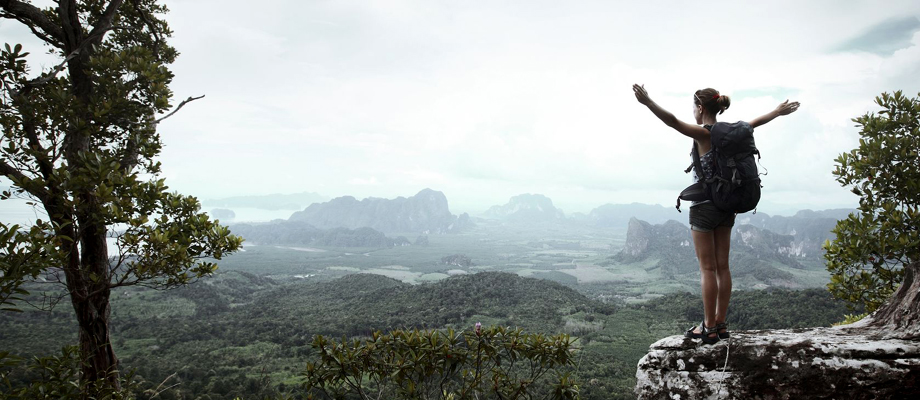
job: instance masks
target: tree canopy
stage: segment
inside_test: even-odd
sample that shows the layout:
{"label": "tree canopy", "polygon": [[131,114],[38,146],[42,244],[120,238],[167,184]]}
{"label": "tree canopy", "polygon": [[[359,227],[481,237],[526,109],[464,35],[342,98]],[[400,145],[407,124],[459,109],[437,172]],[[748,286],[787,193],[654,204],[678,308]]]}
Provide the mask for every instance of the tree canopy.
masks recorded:
{"label": "tree canopy", "polygon": [[827,269],[832,273],[829,289],[833,295],[857,305],[864,305],[869,313],[874,311],[892,294],[902,280],[904,266],[912,262],[920,261],[920,138],[920,95],[912,99],[898,91],[891,94],[883,93],[874,100],[883,110],[853,119],[861,129],[859,147],[839,156],[834,174],[842,186],[852,186],[853,193],[861,196],[859,211],[840,221],[833,231],[837,236],[825,244]]}
{"label": "tree canopy", "polygon": [[22,281],[38,277],[63,284],[76,312],[80,335],[80,351],[83,361],[82,378],[87,381],[106,380],[117,387],[117,363],[109,335],[109,292],[116,287],[138,285],[169,289],[212,273],[217,266],[207,258],[219,259],[240,246],[241,240],[199,211],[198,199],[168,191],[157,158],[163,143],[157,125],[195,97],[174,105],[169,87],[174,74],[167,68],[179,53],[165,41],[172,34],[163,16],[168,10],[154,0],[62,0],[43,10],[25,1],[0,0],[0,17],[18,21],[32,32],[60,62],[52,68],[38,71],[28,63],[28,52],[20,45],[5,44],[0,54],[0,174],[12,184],[1,198],[26,198],[45,215],[34,221],[29,230],[3,225],[0,229],[0,267],[4,268],[0,286],[0,302],[15,302]]}

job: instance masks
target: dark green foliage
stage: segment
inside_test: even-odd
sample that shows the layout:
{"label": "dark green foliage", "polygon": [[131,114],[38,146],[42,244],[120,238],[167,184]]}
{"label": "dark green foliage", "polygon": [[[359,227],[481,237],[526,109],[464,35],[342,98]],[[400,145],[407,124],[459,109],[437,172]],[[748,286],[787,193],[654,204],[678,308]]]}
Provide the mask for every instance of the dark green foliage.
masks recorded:
{"label": "dark green foliage", "polygon": [[532,276],[537,279],[542,279],[551,281],[555,282],[571,287],[575,287],[579,284],[577,278],[569,274],[553,270],[554,271],[535,271]]}
{"label": "dark green foliage", "polygon": [[6,226],[0,222],[0,311],[22,311],[14,306],[30,293],[22,287],[24,282],[36,279],[46,269],[48,264],[54,260],[57,252],[49,233],[36,226],[27,231],[22,231],[18,225]]}
{"label": "dark green foliage", "polygon": [[861,196],[859,211],[840,221],[834,230],[837,238],[825,244],[827,269],[833,274],[828,288],[835,296],[856,305],[863,306],[870,312],[876,309],[895,291],[903,276],[902,266],[920,260],[920,143],[920,96],[911,99],[898,91],[893,94],[884,93],[874,100],[883,110],[853,119],[861,129],[859,147],[841,155],[835,160],[839,164],[833,172],[841,186],[852,186],[853,193]]}
{"label": "dark green foliage", "polygon": [[[731,265],[733,278],[737,279],[750,276],[761,282],[767,282],[773,285],[781,286],[785,283],[789,283],[794,282],[794,277],[791,273],[778,269],[769,262],[764,260],[756,255],[746,251],[732,251],[730,255],[729,265]],[[794,265],[801,265],[793,260]]]}
{"label": "dark green foliage", "polygon": [[[608,307],[589,299],[570,288],[550,282],[520,277],[505,273],[479,273],[445,279],[434,284],[414,286],[377,275],[354,274],[328,283],[293,285],[285,286],[267,294],[252,305],[258,317],[250,322],[267,327],[274,327],[298,320],[301,313],[310,313],[314,318],[299,323],[311,327],[310,332],[328,335],[368,335],[374,331],[395,328],[437,328],[451,326],[461,328],[477,321],[471,321],[476,316],[486,316],[503,325],[512,325],[544,333],[558,332],[565,325],[560,310],[603,310],[607,312]],[[294,303],[295,307],[281,306]]]}
{"label": "dark green foliage", "polygon": [[[786,290],[743,291],[733,292],[727,320],[733,330],[751,330],[797,328],[829,326],[839,321],[847,311],[846,303],[831,296],[827,291],[819,289],[807,289],[798,291]],[[686,293],[668,295],[651,301],[638,308],[673,313],[688,321],[702,321],[702,301],[699,295]]]}
{"label": "dark green foliage", "polygon": [[[165,292],[133,287],[113,294],[113,333],[122,368],[137,371],[138,398],[145,399],[167,378],[163,388],[178,384],[155,399],[192,398],[259,398],[299,386],[305,363],[318,355],[312,345],[315,336],[368,338],[375,331],[402,328],[470,330],[476,322],[526,328],[528,332],[548,334],[563,332],[578,336],[577,377],[581,399],[632,399],[637,361],[647,353],[650,344],[666,336],[678,334],[701,319],[700,296],[689,294],[672,295],[633,306],[602,304],[558,284],[506,274],[492,273],[456,277],[425,285],[411,285],[377,275],[351,275],[327,283],[280,282],[232,270],[187,287]],[[789,291],[734,291],[729,321],[733,330],[825,326],[842,319],[846,309],[841,301],[833,301],[825,290]],[[5,345],[25,357],[50,353],[77,340],[72,308],[60,305],[51,313],[30,310],[0,315],[0,337]],[[27,383],[22,372],[10,377],[17,388]],[[39,287],[29,286],[35,300]]]}
{"label": "dark green foliage", "polygon": [[[469,399],[478,398],[529,399],[535,398],[558,399],[578,399],[578,386],[570,374],[561,372],[574,366],[574,340],[567,334],[550,336],[524,333],[522,329],[495,327],[483,329],[477,325],[475,329],[457,333],[450,329],[446,331],[426,330],[395,330],[386,335],[376,331],[368,339],[336,342],[317,335],[312,344],[317,353],[316,360],[308,363],[303,374],[305,381],[303,388],[310,398],[338,399],[356,395],[361,399]],[[556,377],[544,376],[551,371]]]}
{"label": "dark green foliage", "polygon": [[[134,398],[133,393],[139,391],[132,373],[117,378],[121,383],[119,389],[114,389],[103,379],[93,382],[84,381],[80,379],[81,366],[79,349],[75,346],[68,346],[61,349],[61,356],[34,357],[29,362],[5,352],[0,352],[0,400],[36,400],[40,399],[55,400],[126,400]],[[18,379],[29,383],[14,386],[11,379]],[[24,368],[13,369],[18,366]],[[23,375],[16,378],[16,374]]]}
{"label": "dark green foliage", "polygon": [[[215,261],[238,249],[242,241],[200,211],[197,198],[167,191],[158,157],[164,145],[157,125],[194,97],[175,105],[169,85],[174,77],[169,67],[179,53],[165,42],[172,33],[162,16],[169,10],[155,0],[63,0],[42,3],[43,9],[26,1],[0,1],[0,18],[14,21],[43,44],[36,47],[54,59],[50,66],[34,65],[22,45],[5,44],[0,52],[0,176],[12,183],[0,199],[24,198],[44,216],[30,221],[29,233],[0,224],[0,269],[0,307],[5,308],[15,295],[25,295],[20,286],[33,279],[65,286],[77,323],[72,324],[80,340],[79,388],[100,394],[119,391],[118,360],[111,344],[109,300],[113,289],[134,286],[166,288],[180,286],[215,272]],[[98,382],[107,382],[107,386],[93,389]]]}

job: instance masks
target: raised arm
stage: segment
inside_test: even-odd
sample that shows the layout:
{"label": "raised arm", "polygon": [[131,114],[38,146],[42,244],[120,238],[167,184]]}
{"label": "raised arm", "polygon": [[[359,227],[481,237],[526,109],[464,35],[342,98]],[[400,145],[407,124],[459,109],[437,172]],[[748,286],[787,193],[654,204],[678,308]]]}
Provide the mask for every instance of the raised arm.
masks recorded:
{"label": "raised arm", "polygon": [[797,110],[799,106],[799,102],[794,102],[790,103],[787,99],[773,110],[765,115],[755,118],[749,122],[751,126],[755,128],[771,121],[779,116],[791,114]]}
{"label": "raised arm", "polygon": [[643,85],[633,84],[633,90],[638,102],[646,106],[663,122],[668,126],[676,130],[682,134],[697,140],[708,139],[710,134],[708,130],[700,126],[686,123],[678,119],[670,112],[664,109],[651,100]]}

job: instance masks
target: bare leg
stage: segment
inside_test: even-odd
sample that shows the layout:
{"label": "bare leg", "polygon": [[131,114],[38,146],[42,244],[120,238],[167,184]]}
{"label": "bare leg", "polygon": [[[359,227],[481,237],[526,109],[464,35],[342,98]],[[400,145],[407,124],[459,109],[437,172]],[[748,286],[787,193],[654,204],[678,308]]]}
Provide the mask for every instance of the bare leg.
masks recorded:
{"label": "bare leg", "polygon": [[692,230],[692,236],[698,260],[700,264],[702,295],[704,310],[704,324],[708,327],[713,327],[716,323],[716,309],[719,290],[716,265],[715,248],[715,236],[714,232],[700,232]]}
{"label": "bare leg", "polygon": [[729,260],[730,240],[732,227],[720,226],[713,231],[714,235],[714,248],[716,267],[716,277],[718,289],[717,302],[715,312],[715,323],[724,323],[726,320],[728,307],[731,295],[732,287],[731,273],[729,267]]}

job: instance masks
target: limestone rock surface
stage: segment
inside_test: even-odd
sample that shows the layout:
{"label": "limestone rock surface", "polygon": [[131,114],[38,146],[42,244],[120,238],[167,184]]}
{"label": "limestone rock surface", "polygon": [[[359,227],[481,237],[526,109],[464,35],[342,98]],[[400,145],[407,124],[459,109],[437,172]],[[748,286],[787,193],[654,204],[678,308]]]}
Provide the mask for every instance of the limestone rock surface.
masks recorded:
{"label": "limestone rock surface", "polygon": [[733,332],[731,338],[710,346],[679,336],[668,337],[651,345],[649,353],[640,360],[637,371],[636,395],[641,399],[920,399],[920,261],[904,266],[904,277],[898,290],[873,314],[854,324],[834,328]]}
{"label": "limestone rock surface", "polygon": [[640,399],[883,399],[920,398],[920,340],[895,338],[880,339],[880,335],[864,323],[846,327],[733,332],[731,339],[723,340],[714,345],[703,345],[700,341],[677,336],[667,337],[651,345],[649,353],[640,360],[637,371],[636,395]]}

